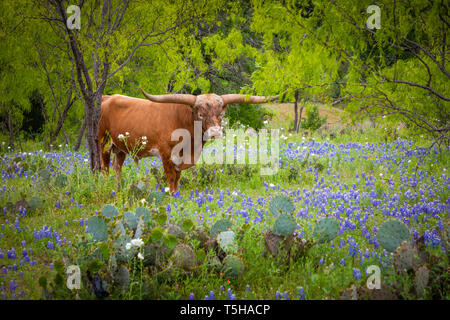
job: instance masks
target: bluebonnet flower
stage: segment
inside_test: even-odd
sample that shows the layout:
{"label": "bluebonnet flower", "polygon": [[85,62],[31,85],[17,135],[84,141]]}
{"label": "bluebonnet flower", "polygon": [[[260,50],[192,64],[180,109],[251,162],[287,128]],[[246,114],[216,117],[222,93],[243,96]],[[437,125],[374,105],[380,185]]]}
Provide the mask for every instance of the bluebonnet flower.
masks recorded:
{"label": "bluebonnet flower", "polygon": [[353,271],[353,276],[355,279],[356,280],[362,279],[361,278],[361,273],[360,269],[354,268]]}
{"label": "bluebonnet flower", "polygon": [[47,248],[51,250],[55,249],[54,248],[54,244],[50,241],[48,241]]}
{"label": "bluebonnet flower", "polygon": [[188,300],[195,300],[194,294],[192,293],[190,293],[189,296]]}
{"label": "bluebonnet flower", "polygon": [[281,295],[279,291],[277,289],[275,296],[276,300],[280,300],[281,299]]}
{"label": "bluebonnet flower", "polygon": [[299,300],[306,300],[305,295],[304,289],[305,288],[301,287],[298,290]]}

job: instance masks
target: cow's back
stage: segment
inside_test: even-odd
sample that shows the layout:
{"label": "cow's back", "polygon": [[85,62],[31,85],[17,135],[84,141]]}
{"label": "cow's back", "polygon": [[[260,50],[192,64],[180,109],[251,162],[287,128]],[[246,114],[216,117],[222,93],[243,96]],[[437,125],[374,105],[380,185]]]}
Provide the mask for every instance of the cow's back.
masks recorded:
{"label": "cow's back", "polygon": [[126,149],[124,143],[118,139],[118,135],[129,133],[128,141],[132,142],[142,138],[143,136],[147,137],[147,149],[161,148],[161,144],[169,143],[171,134],[176,129],[183,128],[193,131],[192,111],[190,107],[186,105],[163,103],[157,103],[144,99],[135,98],[119,95],[113,95],[102,98],[100,125],[103,125],[112,138],[114,143],[122,150]]}

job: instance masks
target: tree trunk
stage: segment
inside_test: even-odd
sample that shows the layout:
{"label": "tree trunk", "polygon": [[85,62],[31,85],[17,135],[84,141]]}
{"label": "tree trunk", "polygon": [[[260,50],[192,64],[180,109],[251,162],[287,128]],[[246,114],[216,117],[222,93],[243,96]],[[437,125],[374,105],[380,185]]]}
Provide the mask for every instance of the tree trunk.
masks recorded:
{"label": "tree trunk", "polygon": [[299,131],[299,129],[301,125],[302,113],[304,108],[303,106],[300,108],[299,119],[296,132],[298,133]]}
{"label": "tree trunk", "polygon": [[82,138],[83,138],[86,127],[86,121],[87,120],[83,119],[83,122],[78,135],[77,138],[77,139],[73,150],[77,152],[81,144]]}
{"label": "tree trunk", "polygon": [[94,99],[88,99],[85,103],[85,111],[86,133],[86,140],[88,145],[89,153],[90,167],[92,171],[100,171],[101,167],[100,162],[100,154],[98,146],[98,123],[100,116],[100,108],[96,107]]}
{"label": "tree trunk", "polygon": [[294,123],[293,129],[294,133],[296,131],[298,132],[297,128],[298,124],[298,90],[296,90],[294,95],[295,99],[294,106],[294,114],[295,112]]}
{"label": "tree trunk", "polygon": [[9,133],[10,141],[10,146],[13,150],[14,148],[14,135],[12,123],[11,118],[9,111],[6,111],[7,117],[7,124]]}

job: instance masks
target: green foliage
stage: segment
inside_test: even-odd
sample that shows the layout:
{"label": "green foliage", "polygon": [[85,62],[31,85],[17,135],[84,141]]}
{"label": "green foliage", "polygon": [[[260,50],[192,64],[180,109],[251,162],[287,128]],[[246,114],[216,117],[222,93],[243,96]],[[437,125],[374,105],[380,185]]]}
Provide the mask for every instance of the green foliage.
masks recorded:
{"label": "green foliage", "polygon": [[319,114],[318,106],[317,105],[313,105],[308,108],[306,108],[306,117],[302,118],[301,127],[302,129],[314,131],[320,128],[326,121],[326,117],[320,117]]}
{"label": "green foliage", "polygon": [[267,109],[260,105],[237,104],[227,107],[225,115],[229,122],[229,125],[232,126],[239,124],[243,124],[244,126],[251,127],[256,130],[261,130],[264,126],[263,121],[273,116],[273,112]]}
{"label": "green foliage", "polygon": [[389,252],[394,252],[402,242],[406,240],[410,242],[410,233],[408,229],[404,224],[397,220],[391,220],[384,223],[379,229],[377,235],[377,239],[381,245]]}

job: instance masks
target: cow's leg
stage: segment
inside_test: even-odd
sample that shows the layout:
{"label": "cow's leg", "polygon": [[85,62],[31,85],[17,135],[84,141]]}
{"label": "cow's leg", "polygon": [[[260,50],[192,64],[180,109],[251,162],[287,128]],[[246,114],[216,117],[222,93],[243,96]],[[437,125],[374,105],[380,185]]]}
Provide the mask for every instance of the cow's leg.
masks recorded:
{"label": "cow's leg", "polygon": [[113,146],[113,144],[111,144],[105,151],[104,148],[104,144],[102,143],[101,162],[101,171],[107,174],[109,173],[110,159],[111,153]]}
{"label": "cow's leg", "polygon": [[172,195],[177,191],[178,187],[177,182],[178,184],[179,175],[179,171],[177,171],[173,162],[168,158],[163,158],[165,159],[162,159],[164,169],[166,178],[169,184],[170,194]]}
{"label": "cow's leg", "polygon": [[114,153],[113,166],[114,169],[116,173],[116,177],[117,187],[118,191],[120,191],[121,178],[121,174],[122,166],[124,162],[126,157],[126,153],[122,151],[121,151],[116,148],[116,151],[118,151]]}

